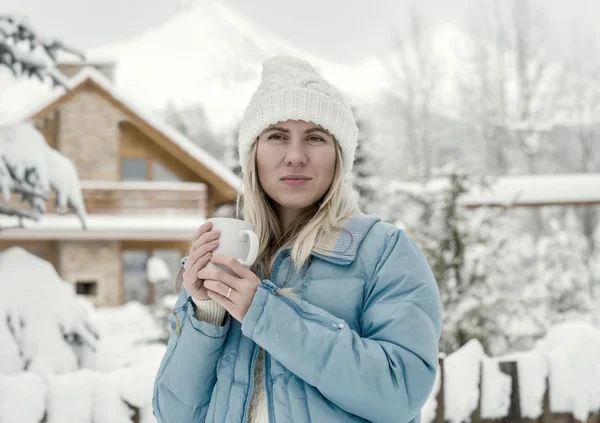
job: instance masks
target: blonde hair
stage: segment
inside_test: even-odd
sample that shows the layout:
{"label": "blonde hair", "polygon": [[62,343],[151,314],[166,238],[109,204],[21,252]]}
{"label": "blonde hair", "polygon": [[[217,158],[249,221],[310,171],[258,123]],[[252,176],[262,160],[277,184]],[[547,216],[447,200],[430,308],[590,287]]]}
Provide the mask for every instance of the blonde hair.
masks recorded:
{"label": "blonde hair", "polygon": [[326,194],[305,213],[296,220],[286,231],[282,232],[272,201],[264,191],[259,180],[256,160],[258,143],[258,137],[253,145],[246,164],[247,171],[243,178],[243,190],[238,191],[237,206],[237,217],[241,218],[240,211],[244,220],[253,224],[259,240],[259,253],[257,263],[263,266],[264,276],[269,276],[275,255],[280,249],[291,246],[291,256],[296,270],[300,270],[307,262],[320,235],[341,229],[338,225],[340,221],[356,213],[358,209],[356,201],[344,179],[344,172],[341,151],[336,141],[336,166],[332,182]]}

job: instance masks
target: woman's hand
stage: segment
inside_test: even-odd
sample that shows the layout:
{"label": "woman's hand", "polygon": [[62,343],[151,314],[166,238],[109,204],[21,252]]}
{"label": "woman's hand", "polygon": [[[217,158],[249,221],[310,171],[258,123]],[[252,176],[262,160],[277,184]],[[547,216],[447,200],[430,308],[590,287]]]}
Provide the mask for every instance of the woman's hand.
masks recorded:
{"label": "woman's hand", "polygon": [[[224,307],[228,311],[230,315],[241,323],[251,305],[258,287],[262,281],[250,270],[243,265],[235,258],[227,255],[218,254],[210,257],[210,262],[224,268],[208,267],[201,270],[197,275],[204,280],[204,286],[208,291],[208,296]],[[230,273],[223,269],[228,268]]]}
{"label": "woman's hand", "polygon": [[198,277],[198,272],[206,266],[210,259],[212,252],[218,247],[219,243],[218,239],[220,234],[219,230],[212,230],[212,223],[208,221],[199,227],[194,236],[188,259],[184,266],[183,281],[183,285],[189,294],[193,297],[199,300],[205,300],[210,299],[204,286],[204,281]]}

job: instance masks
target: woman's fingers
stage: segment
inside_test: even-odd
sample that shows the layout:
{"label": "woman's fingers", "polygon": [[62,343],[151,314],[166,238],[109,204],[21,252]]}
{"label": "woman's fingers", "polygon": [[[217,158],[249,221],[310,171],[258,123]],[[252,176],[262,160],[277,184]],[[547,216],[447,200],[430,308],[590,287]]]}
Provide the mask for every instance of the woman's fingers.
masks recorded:
{"label": "woman's fingers", "polygon": [[204,233],[193,242],[190,251],[193,251],[197,249],[202,245],[204,244],[218,239],[220,234],[220,231],[215,229]]}
{"label": "woman's fingers", "polygon": [[215,239],[215,240],[210,241],[201,245],[196,249],[190,253],[188,260],[193,264],[199,258],[205,255],[206,253],[214,251],[218,247],[219,241]]}
{"label": "woman's fingers", "polygon": [[[229,292],[230,286],[220,281],[208,279],[204,281],[204,287],[209,290],[216,293],[235,304],[236,304],[239,295],[235,289],[231,288],[231,292]],[[227,297],[228,292],[230,297]]]}
{"label": "woman's fingers", "polygon": [[204,267],[209,261],[212,253],[207,253],[201,257],[195,262],[187,276],[184,276],[184,281],[183,285],[189,292],[193,292],[200,288],[200,284],[197,275],[198,271]]}
{"label": "woman's fingers", "polygon": [[196,247],[192,247],[189,254],[188,258],[184,266],[185,271],[184,276],[190,273],[191,269],[195,263],[198,258],[204,256],[207,252],[214,251],[218,246],[218,242],[219,232],[210,231],[202,235],[199,239],[195,241]]}
{"label": "woman's fingers", "polygon": [[212,222],[210,221],[206,221],[206,222],[198,227],[193,237],[192,238],[192,243],[198,239],[201,235],[211,230],[212,228]]}

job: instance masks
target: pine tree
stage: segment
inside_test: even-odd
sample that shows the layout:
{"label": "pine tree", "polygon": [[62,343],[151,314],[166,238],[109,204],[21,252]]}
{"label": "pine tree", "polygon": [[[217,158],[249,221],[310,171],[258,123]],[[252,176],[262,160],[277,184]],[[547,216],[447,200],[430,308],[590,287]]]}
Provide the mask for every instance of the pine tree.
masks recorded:
{"label": "pine tree", "polygon": [[74,55],[83,59],[83,55],[57,39],[47,39],[39,37],[34,30],[25,23],[9,16],[0,16],[0,73],[3,68],[8,68],[15,77],[35,77],[42,81],[49,78],[56,84],[64,84],[64,76],[54,66],[58,56],[61,52]]}
{"label": "pine tree", "polygon": [[479,182],[469,175],[454,170],[448,172],[436,187],[427,189],[399,192],[388,200],[396,203],[396,216],[391,218],[400,224],[422,249],[438,282],[444,312],[443,331],[440,350],[449,353],[476,338],[488,352],[499,352],[506,344],[502,317],[510,314],[511,302],[498,292],[504,289],[512,290],[505,285],[514,283],[514,279],[504,277],[503,260],[508,251],[507,241],[508,236],[503,219],[503,210],[491,210],[483,209],[469,210],[461,205],[461,197]]}
{"label": "pine tree", "polygon": [[163,111],[166,122],[175,128],[208,153],[218,160],[224,160],[227,146],[225,142],[217,138],[211,131],[204,107],[200,104],[183,107],[178,107],[169,102]]}
{"label": "pine tree", "polygon": [[[369,130],[365,122],[357,117],[357,125],[359,128],[359,136],[357,148],[355,154],[352,179],[354,188],[356,192],[359,208],[366,213],[373,211],[376,198],[373,186],[374,177],[373,166],[373,160],[370,149],[371,145],[368,140]],[[355,117],[357,115],[356,110],[354,110]]]}
{"label": "pine tree", "polygon": [[225,163],[229,168],[235,175],[242,176],[242,170],[239,161],[238,139],[239,131],[239,126],[231,134],[231,135],[227,142],[226,141],[227,149],[225,159]]}
{"label": "pine tree", "polygon": [[[15,217],[17,221],[15,226],[22,227],[24,219],[37,220],[46,212],[46,202],[51,189],[55,191],[58,210],[65,211],[69,207],[75,210],[84,228],[86,212],[80,189],[76,168],[70,160],[57,151],[49,147],[40,131],[30,122],[14,122],[0,126],[0,191],[2,195],[2,204],[0,204],[0,214]],[[7,16],[0,16],[0,72],[11,72],[15,78],[37,78],[42,81],[49,79],[56,85],[64,85],[66,79],[56,67],[57,56],[62,52],[84,57],[57,40],[48,40],[40,38],[29,26],[22,22]],[[19,200],[25,207],[10,203],[12,194],[19,194]]]}

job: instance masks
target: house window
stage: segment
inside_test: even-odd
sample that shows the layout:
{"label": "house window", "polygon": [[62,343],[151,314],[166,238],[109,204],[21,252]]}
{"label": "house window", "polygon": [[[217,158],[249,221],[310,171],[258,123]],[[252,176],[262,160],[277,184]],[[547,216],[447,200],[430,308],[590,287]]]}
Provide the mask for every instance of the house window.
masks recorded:
{"label": "house window", "polygon": [[152,164],[152,180],[159,181],[178,181],[182,180],[177,176],[159,162],[153,159]]}
{"label": "house window", "polygon": [[89,280],[81,281],[77,280],[75,286],[77,295],[92,296],[97,295],[97,281],[91,281]]}
{"label": "house window", "polygon": [[[157,249],[153,250],[137,249],[125,249],[122,254],[123,264],[124,302],[137,301],[143,304],[152,304],[160,301],[165,295],[174,294],[174,281],[179,270],[182,254],[180,249]],[[153,284],[148,281],[147,266],[147,261],[151,256],[156,256],[162,259],[167,265],[170,271],[170,279],[166,281]]]}
{"label": "house window", "polygon": [[121,180],[126,181],[143,181],[148,180],[148,161],[145,159],[121,159]]}
{"label": "house window", "polygon": [[143,304],[148,304],[150,300],[149,284],[146,275],[146,263],[149,257],[149,252],[144,250],[126,250],[122,252],[123,264],[124,302],[137,301]]}

